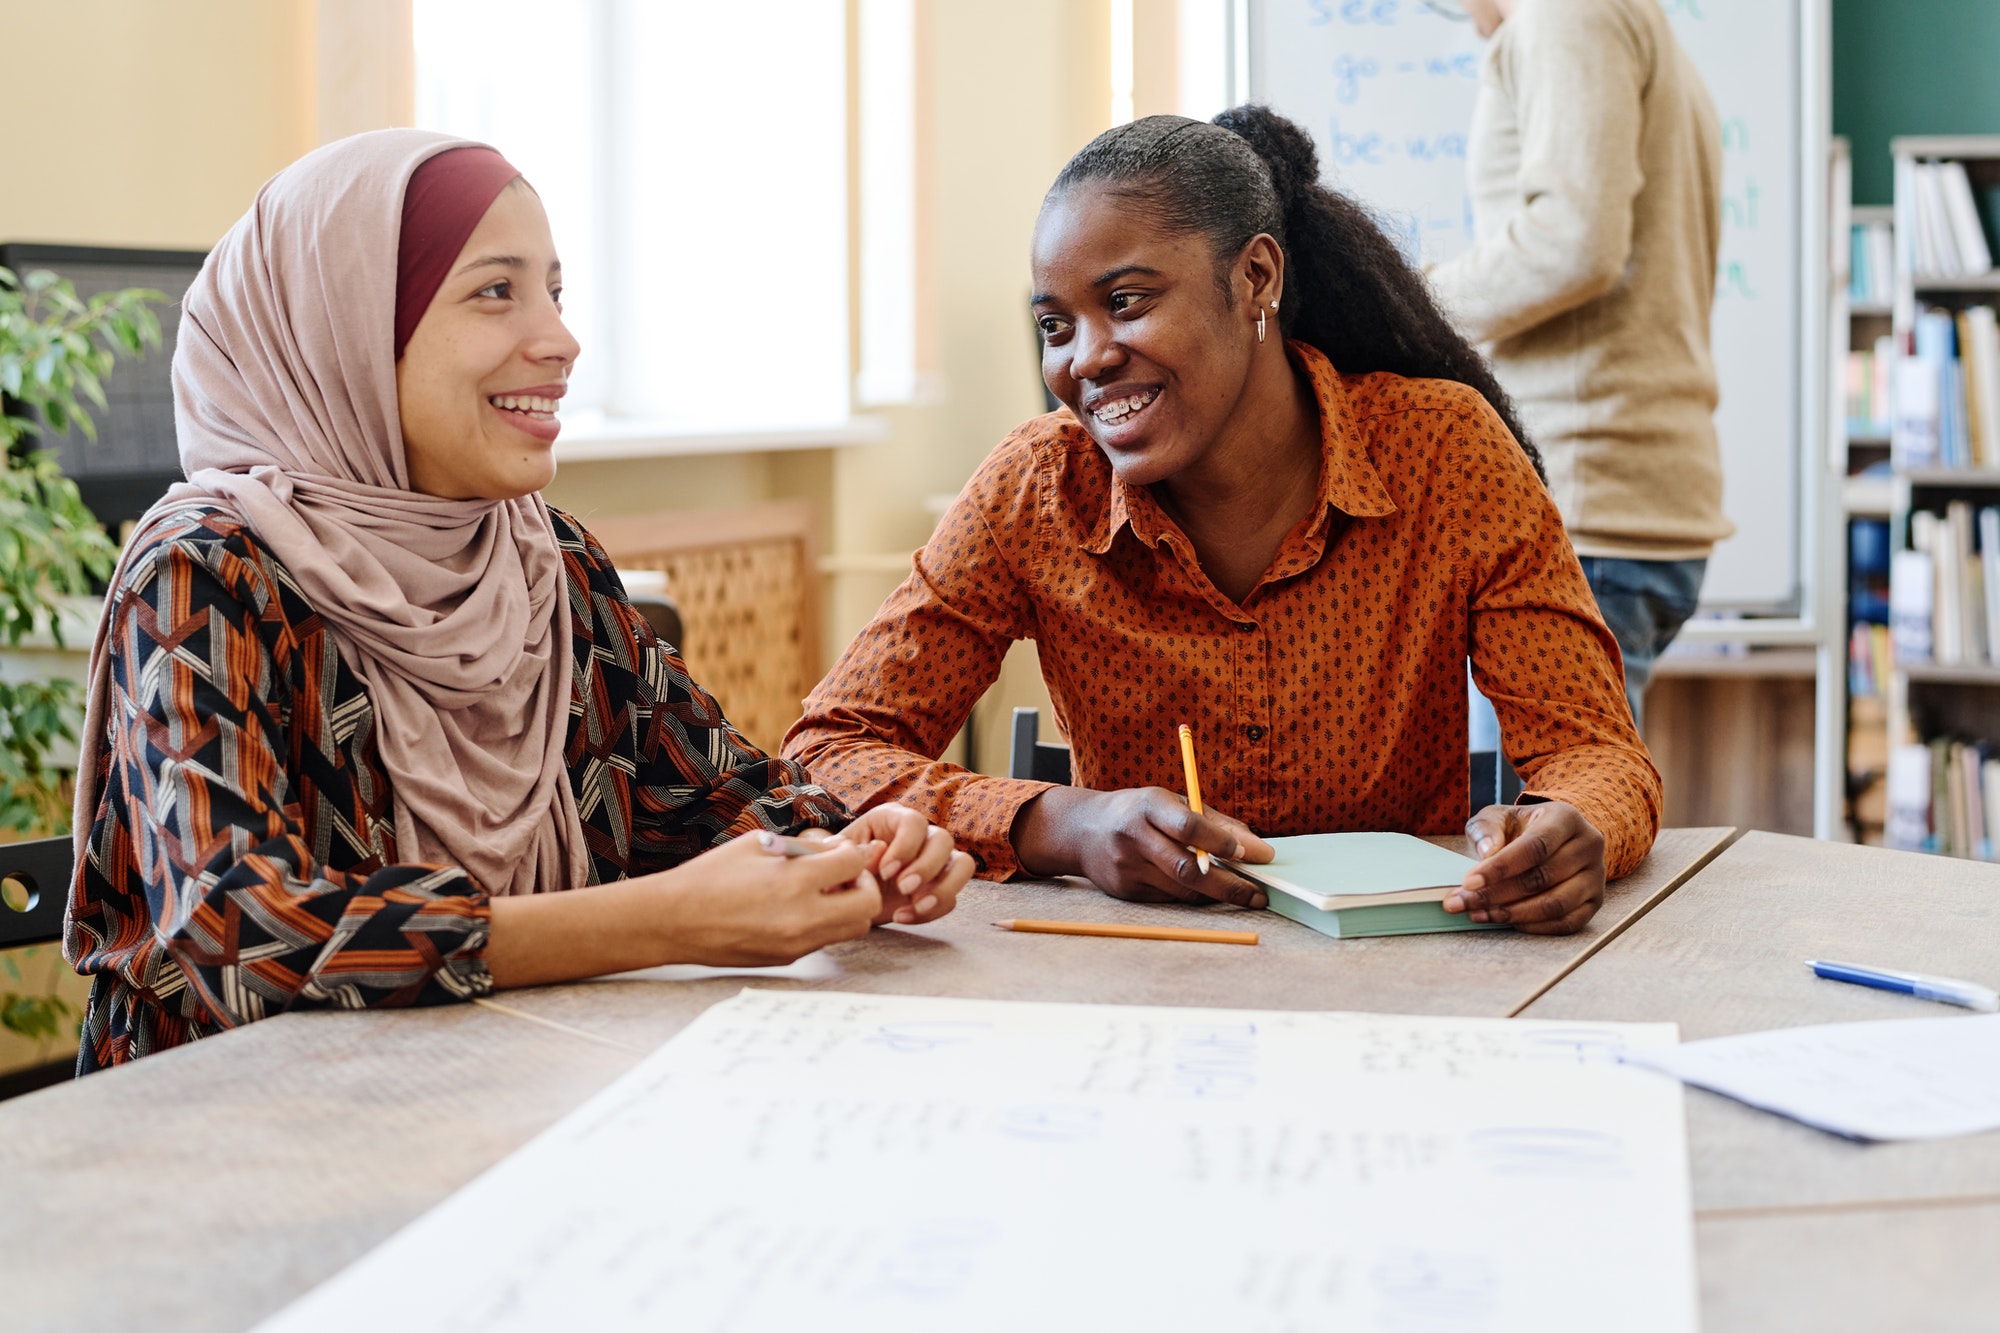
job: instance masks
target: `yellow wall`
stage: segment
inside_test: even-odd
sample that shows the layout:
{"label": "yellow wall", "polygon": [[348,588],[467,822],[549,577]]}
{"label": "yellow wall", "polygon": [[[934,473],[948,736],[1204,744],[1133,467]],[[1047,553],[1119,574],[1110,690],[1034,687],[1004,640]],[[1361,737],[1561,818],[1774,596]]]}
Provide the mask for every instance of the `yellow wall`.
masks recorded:
{"label": "yellow wall", "polygon": [[5,32],[8,120],[5,183],[0,185],[0,239],[138,246],[208,248],[235,219],[267,177],[313,145],[312,6],[299,0],[0,0],[0,32]]}

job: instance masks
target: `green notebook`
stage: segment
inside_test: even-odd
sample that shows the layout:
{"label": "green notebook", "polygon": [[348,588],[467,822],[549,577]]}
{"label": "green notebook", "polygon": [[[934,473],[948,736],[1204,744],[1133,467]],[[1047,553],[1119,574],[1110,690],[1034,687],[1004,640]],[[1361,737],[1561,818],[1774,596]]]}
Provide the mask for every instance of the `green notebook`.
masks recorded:
{"label": "green notebook", "polygon": [[1268,890],[1269,909],[1333,938],[1494,929],[1505,929],[1505,925],[1476,923],[1464,914],[1447,913],[1440,904],[1476,861],[1413,836],[1395,833],[1353,832],[1270,838],[1276,858],[1264,865],[1226,861],[1234,870]]}

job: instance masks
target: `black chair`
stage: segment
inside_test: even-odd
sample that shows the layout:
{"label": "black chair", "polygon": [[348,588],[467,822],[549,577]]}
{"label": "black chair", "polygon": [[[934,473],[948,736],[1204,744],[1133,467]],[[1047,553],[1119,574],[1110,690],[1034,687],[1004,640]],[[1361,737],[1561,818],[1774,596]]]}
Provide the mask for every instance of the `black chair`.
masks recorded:
{"label": "black chair", "polygon": [[66,836],[0,845],[0,880],[10,881],[0,891],[0,949],[54,943],[61,940],[65,908],[74,867],[72,838]]}
{"label": "black chair", "polygon": [[677,602],[663,593],[637,592],[627,594],[633,606],[649,624],[659,639],[680,653],[685,651],[683,620]]}
{"label": "black chair", "polygon": [[1470,813],[1475,813],[1489,805],[1515,803],[1524,785],[1501,750],[1471,751],[1470,758]]}
{"label": "black chair", "polygon": [[1066,785],[1072,782],[1071,752],[1067,745],[1040,743],[1038,708],[1017,707],[1013,711],[1013,720],[1008,777]]}

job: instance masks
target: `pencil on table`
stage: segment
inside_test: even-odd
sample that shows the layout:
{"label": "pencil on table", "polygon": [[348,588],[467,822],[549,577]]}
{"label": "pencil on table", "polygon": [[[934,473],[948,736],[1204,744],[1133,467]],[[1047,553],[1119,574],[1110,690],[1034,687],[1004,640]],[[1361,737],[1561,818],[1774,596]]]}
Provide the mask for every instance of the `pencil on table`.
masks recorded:
{"label": "pencil on table", "polygon": [[[1188,724],[1179,724],[1178,733],[1184,767],[1188,799],[1190,808],[1197,816],[1204,813],[1200,791],[1192,731]],[[1210,857],[1207,851],[1196,849],[1198,868],[1205,875],[1210,871]]]}
{"label": "pencil on table", "polygon": [[1256,945],[1260,939],[1256,932],[1069,921],[1016,919],[993,922],[996,927],[1019,932],[1060,934],[1205,943]]}

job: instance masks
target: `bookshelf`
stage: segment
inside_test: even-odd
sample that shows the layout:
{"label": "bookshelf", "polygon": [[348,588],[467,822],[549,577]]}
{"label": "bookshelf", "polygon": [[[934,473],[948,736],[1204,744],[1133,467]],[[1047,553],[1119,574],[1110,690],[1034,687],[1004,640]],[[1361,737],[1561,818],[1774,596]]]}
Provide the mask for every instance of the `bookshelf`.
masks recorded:
{"label": "bookshelf", "polygon": [[[2000,136],[1903,136],[1892,140],[1894,284],[1888,322],[1900,363],[1895,370],[1895,425],[1887,455],[1888,547],[1896,563],[1892,644],[1880,698],[1880,740],[1874,738],[1872,712],[1858,696],[1850,703],[1850,819],[1863,837],[1876,832],[1861,815],[1881,813],[1881,836],[1893,844],[1990,859],[2000,853],[2000,827],[1987,834],[1980,742],[2000,742],[2000,642],[1986,628],[1989,588],[2000,567],[1976,533],[1981,510],[2000,506],[1999,346],[1991,341],[1983,309],[2000,308],[2000,269],[1993,265],[1993,209],[2000,204]],[[1860,798],[1856,754],[1883,760],[1879,807]],[[1848,487],[1855,501],[1884,499],[1878,476]],[[1864,518],[1858,503],[1849,509],[1852,521],[1870,521]],[[1894,554],[1923,550],[1923,560]]]}
{"label": "bookshelf", "polygon": [[[1858,842],[1880,842],[1883,836],[1889,743],[1886,681],[1877,686],[1874,670],[1860,677],[1851,667],[1856,629],[1886,618],[1886,555],[1890,522],[1904,497],[1903,479],[1892,472],[1886,369],[1878,375],[1875,363],[1893,344],[1895,284],[1894,208],[1851,205],[1851,164],[1845,139],[1835,138],[1830,176],[1832,275],[1827,326],[1836,382],[1845,401],[1834,411],[1834,469],[1841,474],[1839,540],[1846,597],[1843,630],[1850,666],[1843,696],[1843,819],[1846,834]],[[1876,570],[1860,557],[1869,551],[1879,557]],[[1874,663],[1876,645],[1871,638],[1869,662]]]}

